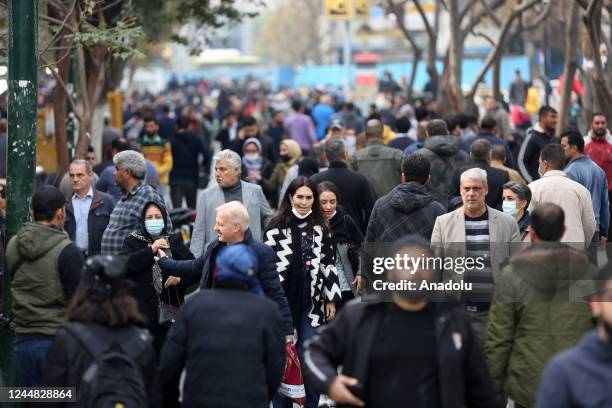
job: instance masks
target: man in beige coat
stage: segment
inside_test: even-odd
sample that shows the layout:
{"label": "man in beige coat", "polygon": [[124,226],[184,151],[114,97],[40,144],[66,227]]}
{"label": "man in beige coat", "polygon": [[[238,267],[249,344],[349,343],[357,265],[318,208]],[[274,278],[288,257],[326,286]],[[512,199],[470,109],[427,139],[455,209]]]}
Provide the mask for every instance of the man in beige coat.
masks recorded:
{"label": "man in beige coat", "polygon": [[532,194],[532,198],[529,208],[530,212],[544,202],[557,204],[564,210],[566,231],[560,242],[571,243],[590,244],[597,228],[590,192],[583,186],[567,177],[562,170],[565,165],[565,158],[563,147],[557,144],[551,144],[544,147],[541,152],[539,170],[541,178],[529,184]]}
{"label": "man in beige coat", "polygon": [[452,270],[445,267],[444,275],[445,281],[470,283],[472,287],[461,292],[461,299],[468,313],[472,317],[473,327],[479,338],[483,340],[495,280],[500,272],[500,265],[513,253],[513,244],[518,245],[521,241],[517,222],[510,216],[487,206],[485,200],[488,189],[486,172],[478,168],[473,168],[461,173],[460,190],[464,205],[460,208],[437,218],[433,230],[431,242],[437,255],[446,257],[471,259],[483,266],[464,270],[456,268]]}

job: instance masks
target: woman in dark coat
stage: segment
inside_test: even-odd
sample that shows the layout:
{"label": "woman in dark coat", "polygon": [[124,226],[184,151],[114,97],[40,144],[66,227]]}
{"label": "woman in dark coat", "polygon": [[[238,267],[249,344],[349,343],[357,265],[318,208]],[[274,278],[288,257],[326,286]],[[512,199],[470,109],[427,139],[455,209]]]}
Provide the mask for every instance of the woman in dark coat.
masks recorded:
{"label": "woman in dark coat", "polygon": [[[136,298],[141,313],[145,316],[147,325],[153,336],[156,350],[159,355],[171,321],[160,324],[160,307],[169,310],[180,307],[184,300],[185,288],[178,277],[168,277],[165,281],[162,277],[156,258],[159,250],[163,250],[166,255],[176,260],[195,259],[192,254],[182,241],[181,237],[177,234],[170,234],[166,229],[166,210],[163,204],[151,201],[145,205],[142,218],[143,222],[139,229],[128,234],[124,241],[122,254],[128,255],[126,278],[133,282],[132,295]],[[170,308],[164,306],[170,304]]]}
{"label": "woman in dark coat", "polygon": [[[132,383],[119,390],[108,390],[116,397],[125,397],[125,405],[144,397],[146,406],[153,407],[161,407],[161,398],[155,352],[151,335],[143,326],[144,319],[138,309],[136,301],[130,294],[128,289],[129,283],[124,277],[125,269],[124,259],[114,256],[98,256],[90,257],[86,262],[81,282],[72,300],[67,312],[67,321],[58,330],[47,356],[47,360],[43,373],[43,386],[48,387],[77,387],[77,406],[85,406],[83,389],[88,387],[82,382],[85,371],[89,369],[94,360],[89,350],[104,350],[117,343],[136,365],[145,389],[140,389]],[[47,402],[45,407],[68,407],[76,404],[65,402]],[[145,394],[138,394],[138,389]],[[95,377],[91,383],[97,382]]]}
{"label": "woman in dark coat", "polygon": [[317,184],[317,193],[319,197],[319,202],[324,216],[330,225],[336,258],[336,267],[338,274],[340,288],[342,292],[342,302],[336,305],[336,309],[341,308],[343,304],[357,296],[360,288],[359,263],[359,254],[364,237],[353,218],[338,205],[338,192],[334,183],[326,181]]}

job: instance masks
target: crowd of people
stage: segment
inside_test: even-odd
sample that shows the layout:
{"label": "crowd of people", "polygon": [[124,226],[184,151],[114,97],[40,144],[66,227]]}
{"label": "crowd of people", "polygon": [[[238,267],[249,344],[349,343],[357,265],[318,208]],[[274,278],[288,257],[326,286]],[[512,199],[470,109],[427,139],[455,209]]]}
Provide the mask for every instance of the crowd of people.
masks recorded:
{"label": "crowd of people", "polygon": [[[303,373],[305,408],[328,405],[380,407],[504,407],[509,400],[517,407],[596,407],[611,404],[612,366],[606,357],[612,352],[612,267],[599,257],[609,234],[612,179],[612,146],[604,114],[594,114],[586,138],[573,126],[556,135],[557,111],[547,106],[540,108],[536,124],[523,134],[506,125],[509,113],[493,100],[487,101],[481,118],[468,112],[446,117],[431,100],[414,106],[394,90],[364,115],[353,103],[320,89],[304,94],[288,90],[270,98],[263,89],[225,89],[202,83],[181,88],[176,84],[157,99],[147,95],[125,100],[124,129],[104,128],[102,160],[73,160],[66,179],[38,188],[32,198],[32,217],[7,244],[6,255],[12,282],[15,352],[23,386],[77,387],[78,399],[95,405],[114,399],[128,406],[292,407],[292,399],[277,392],[283,379],[286,345],[295,345]],[[387,282],[461,282],[471,288],[444,292],[442,301],[427,290],[395,290],[386,302],[378,298],[372,283],[372,261],[366,249],[375,243],[389,256],[482,258],[482,268],[459,274],[453,267],[390,268],[384,273]],[[173,231],[168,210],[185,206],[195,209],[194,227],[188,243]]]}

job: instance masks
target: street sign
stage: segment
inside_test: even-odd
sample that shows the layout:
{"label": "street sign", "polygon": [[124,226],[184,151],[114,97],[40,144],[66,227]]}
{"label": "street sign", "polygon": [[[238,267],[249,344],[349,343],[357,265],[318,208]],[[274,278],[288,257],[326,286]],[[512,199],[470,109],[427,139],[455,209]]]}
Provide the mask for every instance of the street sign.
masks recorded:
{"label": "street sign", "polygon": [[353,0],[354,2],[354,19],[368,19],[370,16],[370,0]]}
{"label": "street sign", "polygon": [[324,5],[326,18],[333,20],[343,20],[364,19],[368,19],[370,16],[370,0],[325,0]]}
{"label": "street sign", "polygon": [[352,9],[351,0],[325,0],[324,4],[325,10],[325,15],[327,19],[334,20],[347,20],[352,18]]}

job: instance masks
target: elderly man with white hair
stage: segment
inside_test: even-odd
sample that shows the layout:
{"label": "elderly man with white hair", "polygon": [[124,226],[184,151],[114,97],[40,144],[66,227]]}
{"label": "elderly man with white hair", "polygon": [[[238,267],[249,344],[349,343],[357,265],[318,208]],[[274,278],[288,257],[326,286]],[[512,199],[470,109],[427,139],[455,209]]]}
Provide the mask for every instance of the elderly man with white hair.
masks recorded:
{"label": "elderly man with white hair", "polygon": [[217,236],[207,247],[205,253],[194,260],[179,261],[170,259],[160,250],[161,257],[159,262],[163,276],[174,276],[182,278],[186,286],[190,286],[199,280],[201,289],[214,288],[215,259],[219,251],[223,246],[241,243],[250,247],[258,257],[258,266],[254,272],[259,280],[266,296],[276,302],[285,323],[286,335],[290,337],[293,333],[292,319],[287,299],[282,289],[275,262],[276,255],[270,247],[255,239],[249,227],[250,223],[249,215],[244,205],[237,201],[233,201],[219,206],[215,209],[216,214],[214,228]]}
{"label": "elderly man with white hair", "polygon": [[500,275],[500,264],[510,256],[513,243],[520,243],[521,239],[517,223],[512,217],[486,205],[485,198],[488,192],[487,173],[481,168],[471,168],[462,173],[460,177],[460,191],[463,202],[463,206],[454,211],[438,217],[434,225],[431,242],[438,253],[457,258],[464,258],[465,270],[457,268],[450,270],[445,266],[445,273],[453,281],[462,281],[471,284],[471,290],[463,290],[461,297],[467,312],[472,316],[474,329],[481,339],[484,333],[495,280]]}
{"label": "elderly man with white hair", "polygon": [[[116,255],[121,252],[125,237],[143,223],[143,212],[145,205],[152,201],[163,205],[164,200],[161,194],[148,184],[144,182],[147,166],[144,156],[140,153],[132,150],[128,150],[117,153],[112,159],[115,166],[114,176],[116,185],[121,189],[124,195],[117,204],[112,212],[107,226],[102,237],[101,250],[102,255]],[[173,228],[168,216],[166,223],[168,229]]]}
{"label": "elderly man with white hair", "polygon": [[240,177],[242,161],[239,155],[231,150],[227,149],[215,154],[214,159],[215,177],[217,184],[208,188],[201,193],[198,200],[196,218],[190,248],[193,254],[197,257],[203,253],[205,248],[216,236],[214,228],[215,222],[216,208],[225,203],[236,201],[242,202],[247,209],[250,221],[249,226],[254,239],[262,240],[262,232],[268,219],[271,215],[272,211],[259,185],[241,181]]}

